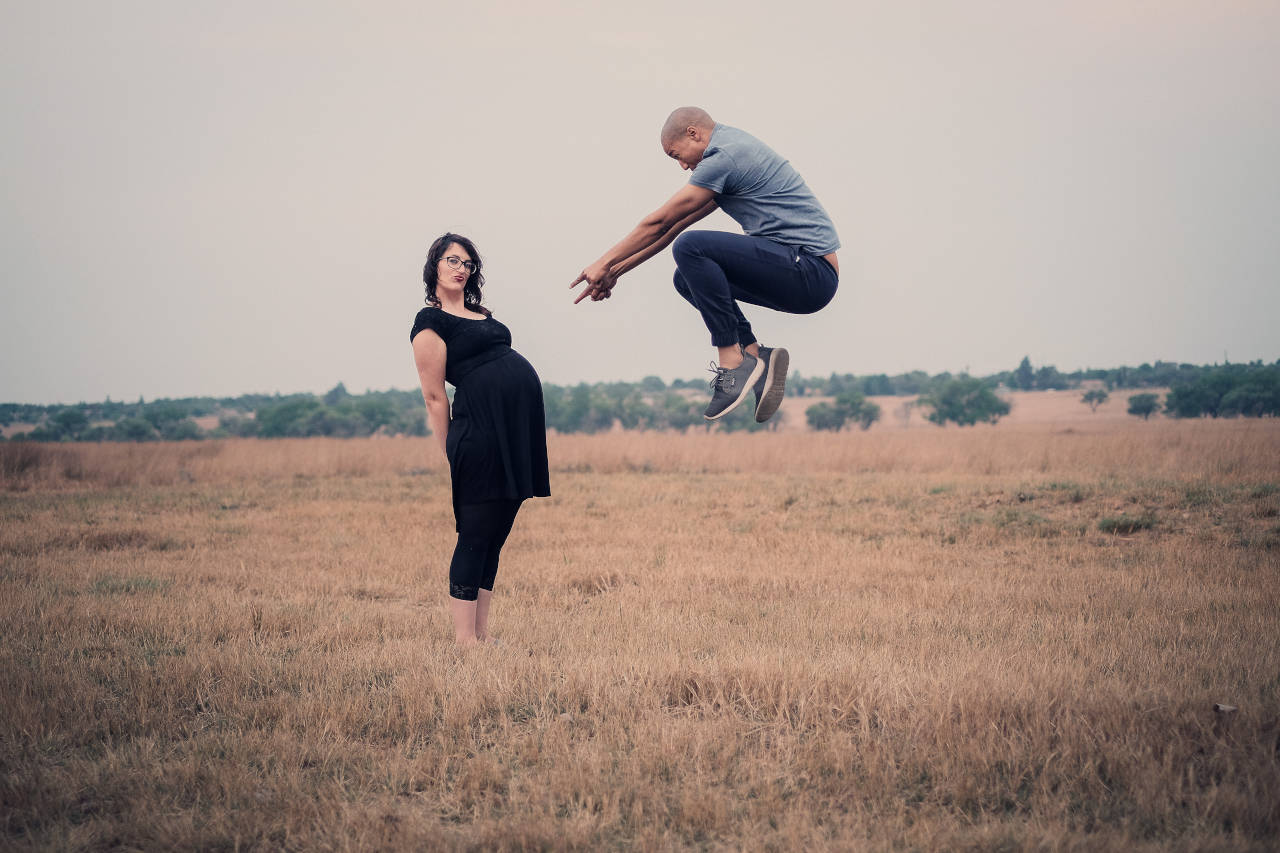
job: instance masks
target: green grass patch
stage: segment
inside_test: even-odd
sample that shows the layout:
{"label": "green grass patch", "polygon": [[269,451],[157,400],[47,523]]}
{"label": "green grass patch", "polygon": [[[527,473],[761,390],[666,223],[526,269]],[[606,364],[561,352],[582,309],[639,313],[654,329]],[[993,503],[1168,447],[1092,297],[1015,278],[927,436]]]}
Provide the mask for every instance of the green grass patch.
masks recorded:
{"label": "green grass patch", "polygon": [[1153,515],[1149,514],[1141,516],[1122,515],[1117,517],[1108,517],[1101,519],[1098,523],[1098,529],[1105,533],[1120,535],[1132,534],[1138,531],[1152,529],[1156,522]]}
{"label": "green grass patch", "polygon": [[173,583],[169,580],[146,577],[130,577],[124,578],[112,576],[106,576],[96,579],[90,588],[91,593],[99,595],[128,595],[140,593],[157,593],[166,591]]}
{"label": "green grass patch", "polygon": [[1090,490],[1073,481],[1054,481],[1043,485],[1042,490],[1063,495],[1071,503],[1082,503],[1091,494]]}
{"label": "green grass patch", "polygon": [[1226,489],[1203,484],[1196,484],[1186,488],[1183,497],[1185,505],[1189,507],[1203,507],[1223,503],[1227,501],[1229,494]]}
{"label": "green grass patch", "polygon": [[992,521],[997,527],[1036,526],[1046,522],[1045,517],[1033,512],[1012,508],[1007,508],[998,511],[992,515]]}
{"label": "green grass patch", "polygon": [[1028,510],[1015,507],[1008,507],[995,512],[990,518],[990,523],[1003,532],[1017,536],[1030,536],[1040,538],[1050,538],[1058,536],[1063,532],[1059,524],[1042,515]]}

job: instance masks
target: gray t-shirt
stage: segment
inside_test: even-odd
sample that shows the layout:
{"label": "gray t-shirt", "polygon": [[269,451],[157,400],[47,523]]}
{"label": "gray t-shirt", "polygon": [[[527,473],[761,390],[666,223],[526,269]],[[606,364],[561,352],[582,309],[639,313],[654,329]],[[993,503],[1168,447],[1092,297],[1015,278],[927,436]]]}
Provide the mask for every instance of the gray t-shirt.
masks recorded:
{"label": "gray t-shirt", "polygon": [[761,141],[741,130],[722,124],[716,124],[700,162],[693,170],[689,183],[712,191],[720,208],[738,223],[748,235],[768,238],[819,255],[831,254],[841,246],[830,217],[796,170],[790,164]]}

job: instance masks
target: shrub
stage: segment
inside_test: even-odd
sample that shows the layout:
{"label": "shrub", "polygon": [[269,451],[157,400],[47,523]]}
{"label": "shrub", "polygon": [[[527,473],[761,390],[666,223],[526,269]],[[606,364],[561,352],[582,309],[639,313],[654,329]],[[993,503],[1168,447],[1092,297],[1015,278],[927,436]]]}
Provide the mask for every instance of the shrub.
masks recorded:
{"label": "shrub", "polygon": [[204,436],[204,431],[190,418],[183,419],[166,423],[161,430],[162,437],[166,440],[201,440]]}
{"label": "shrub", "polygon": [[1109,400],[1109,395],[1107,391],[1099,389],[1093,389],[1086,392],[1081,398],[1081,402],[1090,406],[1091,410],[1096,413],[1098,405],[1105,403]]}
{"label": "shrub", "polygon": [[313,434],[307,431],[307,422],[322,409],[322,404],[312,396],[307,396],[285,401],[277,404],[264,406],[257,412],[258,434],[263,437],[303,436]]}
{"label": "shrub", "polygon": [[159,439],[159,434],[150,421],[140,417],[126,417],[117,422],[112,433],[114,439],[120,441],[147,441]]}
{"label": "shrub", "polygon": [[1136,416],[1140,416],[1145,420],[1149,419],[1150,415],[1159,410],[1159,404],[1157,395],[1149,393],[1144,393],[1131,396],[1128,403],[1128,413]]}
{"label": "shrub", "polygon": [[950,421],[962,426],[973,425],[980,422],[995,423],[1010,411],[1009,403],[1000,399],[989,385],[983,380],[967,376],[961,376],[943,381],[933,390],[921,397],[920,404],[933,409],[926,417],[932,422],[940,426]]}
{"label": "shrub", "polygon": [[848,414],[830,403],[822,402],[806,408],[806,419],[811,429],[818,430],[838,431],[843,428],[845,422],[848,418]]}
{"label": "shrub", "polygon": [[863,394],[856,390],[846,390],[838,394],[834,404],[820,403],[806,409],[806,418],[811,429],[838,431],[851,422],[858,423],[864,431],[881,418],[881,408],[878,404],[866,400]]}

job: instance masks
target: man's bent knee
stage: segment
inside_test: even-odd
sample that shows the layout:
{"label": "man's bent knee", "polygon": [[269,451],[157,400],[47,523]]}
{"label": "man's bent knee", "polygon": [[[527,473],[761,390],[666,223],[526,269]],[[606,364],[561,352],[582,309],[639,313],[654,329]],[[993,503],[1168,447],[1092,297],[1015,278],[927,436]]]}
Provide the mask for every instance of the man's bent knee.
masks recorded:
{"label": "man's bent knee", "polygon": [[700,231],[685,231],[679,235],[671,245],[672,254],[678,266],[682,258],[689,258],[704,255],[706,246],[708,232]]}

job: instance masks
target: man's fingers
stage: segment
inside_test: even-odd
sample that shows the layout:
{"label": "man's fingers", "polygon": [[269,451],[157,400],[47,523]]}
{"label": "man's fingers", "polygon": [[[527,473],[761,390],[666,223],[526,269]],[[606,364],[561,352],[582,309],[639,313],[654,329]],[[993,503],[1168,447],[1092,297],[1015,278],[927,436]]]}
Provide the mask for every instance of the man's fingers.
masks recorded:
{"label": "man's fingers", "polygon": [[588,277],[588,270],[583,270],[568,287],[573,288],[584,282],[588,285],[574,300],[574,305],[589,297],[594,301],[599,301],[608,297],[613,286],[613,282],[604,277],[594,281]]}

